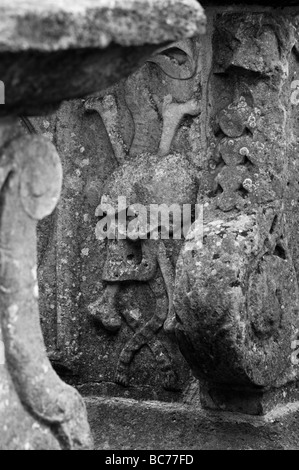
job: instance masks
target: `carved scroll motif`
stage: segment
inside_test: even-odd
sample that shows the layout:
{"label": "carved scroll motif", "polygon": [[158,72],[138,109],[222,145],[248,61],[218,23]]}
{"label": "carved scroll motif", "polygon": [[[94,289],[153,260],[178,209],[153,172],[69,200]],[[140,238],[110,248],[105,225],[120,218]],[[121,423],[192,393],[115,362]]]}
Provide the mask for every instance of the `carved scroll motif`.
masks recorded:
{"label": "carved scroll motif", "polygon": [[[197,66],[198,60],[198,49],[195,41],[184,41],[162,50],[142,68],[121,85],[99,98],[93,98],[87,101],[86,110],[99,112],[106,127],[119,166],[107,183],[97,214],[102,213],[109,204],[116,208],[119,195],[125,197],[127,206],[134,204],[141,204],[147,208],[151,204],[195,204],[197,193],[196,172],[184,154],[173,150],[173,143],[182,122],[186,116],[197,116],[200,112]],[[108,283],[103,297],[95,301],[89,308],[90,313],[110,332],[115,333],[120,329],[123,315],[134,332],[132,339],[126,344],[119,358],[115,380],[126,387],[129,383],[129,366],[134,356],[143,346],[148,345],[161,368],[164,378],[164,387],[169,390],[176,389],[176,377],[170,357],[157,335],[163,327],[167,331],[173,331],[174,316],[173,305],[174,267],[166,252],[163,240],[140,240],[127,236],[126,240],[109,241],[106,261],[102,279]],[[121,313],[118,309],[116,299],[121,283],[128,282],[148,282],[156,298],[155,313],[147,323],[138,314],[139,321],[125,310]],[[123,141],[117,110],[121,95],[120,88],[124,90],[124,99],[134,124],[133,136],[129,147]],[[157,83],[156,93],[152,91],[149,84],[150,74],[159,70],[164,82]],[[159,286],[162,278],[164,285],[162,291]]]}
{"label": "carved scroll motif", "polygon": [[[1,328],[6,360],[5,365],[11,385],[26,413],[44,429],[45,435],[52,435],[52,440],[56,440],[55,448],[70,449],[91,449],[92,443],[83,400],[75,390],[62,382],[53,370],[45,352],[39,321],[38,300],[36,240],[36,227],[37,221],[49,215],[55,207],[59,198],[62,179],[62,171],[59,158],[54,147],[50,142],[39,136],[23,136],[15,122],[9,123],[0,123],[1,155],[0,164],[1,210],[0,249],[1,262],[0,278]],[[37,446],[42,444],[28,442],[28,446]]]}

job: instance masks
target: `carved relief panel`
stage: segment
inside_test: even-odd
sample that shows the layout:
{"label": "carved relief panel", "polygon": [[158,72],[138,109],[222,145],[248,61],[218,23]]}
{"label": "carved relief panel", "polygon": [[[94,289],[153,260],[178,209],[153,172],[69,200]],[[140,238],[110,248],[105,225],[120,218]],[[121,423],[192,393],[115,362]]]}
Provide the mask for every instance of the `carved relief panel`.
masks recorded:
{"label": "carved relief panel", "polygon": [[201,66],[198,41],[187,40],[160,51],[130,77],[100,95],[83,101],[65,104],[53,119],[33,123],[55,142],[64,164],[65,180],[61,202],[53,218],[40,227],[40,277],[42,281],[43,324],[50,355],[58,371],[68,380],[80,386],[83,393],[96,390],[104,394],[173,400],[182,400],[191,378],[189,369],[181,355],[171,330],[174,319],[173,298],[175,267],[183,240],[162,240],[159,234],[161,227],[157,227],[158,238],[154,240],[128,238],[124,240],[97,240],[95,229],[109,204],[116,208],[119,196],[125,197],[127,205],[172,204],[196,204],[198,191],[198,158],[196,151],[199,131],[198,121],[201,110]]}
{"label": "carved relief panel", "polygon": [[[291,98],[298,72],[297,20],[286,15],[265,13],[211,13],[207,36],[200,41],[183,41],[161,50],[135,73],[104,93],[84,101],[65,104],[51,122],[40,123],[44,133],[51,133],[64,162],[66,175],[62,201],[52,220],[41,229],[41,260],[40,275],[43,280],[44,329],[53,361],[64,376],[87,392],[178,401],[187,397],[191,372],[182,357],[182,353],[200,383],[202,404],[208,407],[262,415],[278,403],[297,399],[298,361],[295,354],[298,337],[298,231],[297,106]],[[168,204],[203,206],[203,241],[193,240],[193,225],[186,238],[163,240],[163,224],[158,225],[156,240],[148,240],[149,228],[145,222],[143,237],[134,233],[121,239],[102,241],[100,235],[103,219],[112,206],[119,219],[130,205],[137,211],[124,219],[126,227],[138,213],[138,205]],[[125,206],[118,208],[119,195],[125,198]]]}

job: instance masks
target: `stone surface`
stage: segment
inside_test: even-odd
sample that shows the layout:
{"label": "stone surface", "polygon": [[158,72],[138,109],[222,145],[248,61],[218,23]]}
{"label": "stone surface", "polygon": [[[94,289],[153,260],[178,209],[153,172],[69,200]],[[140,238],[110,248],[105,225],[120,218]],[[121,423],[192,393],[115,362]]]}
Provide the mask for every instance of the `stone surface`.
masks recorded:
{"label": "stone surface", "polygon": [[0,369],[1,382],[0,391],[1,402],[0,411],[0,450],[89,449],[92,445],[84,404],[81,397],[75,390],[63,383],[53,370],[45,352],[41,329],[39,324],[36,239],[36,222],[50,214],[56,205],[60,194],[62,174],[59,158],[55,149],[49,141],[39,136],[26,136],[13,120],[0,125],[1,155],[0,173],[1,177],[1,227],[0,238],[1,254],[0,295],[1,307],[0,342],[3,347]]}
{"label": "stone surface", "polygon": [[[66,103],[52,119],[33,120],[37,130],[52,138],[63,160],[65,179],[61,203],[53,218],[40,227],[40,273],[42,322],[47,345],[55,367],[84,393],[94,392],[124,396],[172,401],[181,400],[190,379],[190,373],[172,338],[167,336],[162,327],[171,318],[172,289],[175,263],[181,246],[181,240],[165,240],[165,242],[136,244],[124,241],[117,243],[101,243],[96,237],[97,211],[108,199],[116,204],[118,193],[129,198],[133,187],[140,186],[140,191],[131,202],[148,203],[154,193],[157,202],[173,202],[181,205],[196,200],[197,190],[193,136],[199,111],[198,100],[193,99],[195,84],[198,79],[197,69],[198,41],[188,41],[176,43],[155,56],[135,73],[115,87],[84,102]],[[148,261],[136,267],[134,256]],[[184,58],[182,66],[173,58],[171,54]],[[115,265],[119,275],[118,279],[111,278]],[[169,93],[173,93],[173,102],[168,99]]]}
{"label": "stone surface", "polygon": [[[76,390],[62,382],[54,371],[46,355],[39,321],[37,271],[36,225],[38,221],[51,214],[57,204],[61,188],[62,170],[58,154],[50,140],[38,135],[30,123],[23,116],[22,121],[32,135],[25,135],[14,116],[40,114],[54,108],[63,99],[79,97],[113,83],[116,74],[120,77],[130,73],[139,60],[148,57],[158,44],[187,36],[192,37],[199,32],[205,21],[202,9],[194,0],[185,0],[157,2],[129,1],[124,5],[118,1],[35,2],[30,1],[2,2],[0,6],[0,82],[5,88],[5,103],[0,106],[0,181],[1,207],[0,254],[1,257],[0,284],[1,315],[0,320],[0,446],[1,450],[86,450],[92,448],[92,441],[83,400]],[[60,310],[57,326],[66,326]],[[155,345],[150,346],[159,355],[159,347]],[[101,51],[111,44],[109,50]],[[129,46],[124,53],[123,46]]]}
{"label": "stone surface", "polygon": [[176,330],[181,350],[202,383],[202,398],[204,406],[263,414],[278,402],[297,400],[298,394],[295,386],[294,393],[289,391],[289,384],[298,381],[298,364],[293,355],[298,333],[298,269],[297,246],[298,205],[296,188],[298,131],[297,110],[292,97],[292,84],[298,75],[297,46],[297,19],[288,15],[267,13],[216,14],[213,39],[214,52],[211,67],[210,90],[208,98],[211,111],[207,117],[206,159],[203,166],[199,193],[204,209],[203,238],[199,241],[189,236],[189,242],[193,242],[193,252],[186,243],[178,260],[174,301],[177,320]]}
{"label": "stone surface", "polygon": [[0,71],[0,79],[5,85],[6,104],[0,108],[0,117],[10,114],[19,115],[38,115],[44,112],[46,107],[50,109],[58,105],[61,100],[79,97],[110,86],[117,80],[132,73],[141,61],[145,60],[163,43],[186,37],[191,37],[204,31],[205,16],[201,7],[195,0],[174,0],[156,1],[139,0],[121,1],[93,0],[45,2],[19,0],[13,3],[6,1],[0,3],[0,30],[1,34],[0,47],[1,56]]}
{"label": "stone surface", "polygon": [[[151,57],[146,64],[116,86],[85,101],[66,103],[52,119],[35,121],[38,131],[49,135],[57,145],[65,163],[66,181],[62,204],[52,219],[40,227],[40,277],[42,288],[42,319],[47,345],[55,367],[84,393],[181,402],[190,384],[190,372],[178,354],[172,333],[174,317],[176,334],[181,351],[201,384],[200,394],[203,406],[264,415],[280,403],[297,401],[298,360],[297,356],[298,324],[297,159],[298,117],[295,80],[298,75],[297,17],[289,12],[254,11],[248,7],[246,13],[207,9],[208,35],[197,40],[180,41]],[[119,194],[134,203],[201,203],[203,207],[203,238],[195,241],[193,227],[184,242],[175,240],[133,243],[129,240],[104,243],[96,239],[93,231],[107,204],[115,205]],[[159,373],[154,361],[156,347],[150,342],[158,339],[159,346],[164,345],[178,370],[180,393],[165,391],[165,362]]]}
{"label": "stone surface", "polygon": [[194,0],[128,0],[124,2],[120,0],[47,0],[40,2],[36,0],[16,0],[12,3],[7,0],[2,0],[0,7],[1,29],[0,52],[18,52],[22,50],[33,50],[48,51],[89,48],[106,48],[111,42],[124,46],[138,46],[146,44],[157,44],[195,36],[205,24],[205,15],[199,3]]}
{"label": "stone surface", "polygon": [[86,404],[95,444],[95,448],[99,450],[117,450],[128,451],[137,450],[174,451],[190,451],[191,456],[193,450],[295,450],[299,449],[298,430],[298,403],[277,408],[263,417],[251,417],[237,413],[205,411],[195,407],[181,404],[163,404],[155,402],[144,402],[121,399],[106,399],[94,397],[86,398]]}

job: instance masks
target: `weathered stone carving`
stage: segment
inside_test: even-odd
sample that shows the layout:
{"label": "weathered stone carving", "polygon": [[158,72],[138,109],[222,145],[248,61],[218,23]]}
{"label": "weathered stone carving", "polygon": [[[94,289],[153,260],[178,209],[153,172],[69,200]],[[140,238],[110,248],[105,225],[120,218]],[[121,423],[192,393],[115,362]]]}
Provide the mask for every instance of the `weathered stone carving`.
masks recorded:
{"label": "weathered stone carving", "polygon": [[[203,204],[204,235],[202,241],[192,240],[192,229],[186,241],[136,239],[135,234],[123,240],[108,240],[106,248],[99,242],[99,257],[88,237],[95,222],[91,215],[86,216],[84,255],[85,276],[78,316],[87,318],[86,305],[95,323],[93,333],[84,325],[83,338],[93,334],[93,356],[108,357],[110,369],[116,369],[116,377],[93,364],[89,377],[102,383],[134,384],[127,392],[115,387],[111,393],[130,394],[137,382],[131,366],[137,352],[147,346],[160,365],[161,381],[166,389],[175,389],[177,385],[175,369],[163,330],[175,331],[182,352],[200,381],[202,401],[205,406],[256,414],[265,413],[277,403],[296,399],[297,366],[294,362],[294,345],[297,339],[298,268],[296,183],[298,174],[296,160],[296,106],[291,104],[292,83],[298,72],[295,23],[288,16],[263,13],[244,15],[235,13],[215,16],[213,41],[204,40],[200,52],[197,42],[183,41],[161,51],[130,77],[97,97],[89,99],[85,104],[91,124],[112,147],[115,160],[110,158],[105,146],[98,148],[107,153],[101,182],[93,184],[103,196],[101,202],[95,198],[90,214],[98,204],[97,216],[101,216],[112,206],[118,210],[118,196],[126,196],[126,206],[133,204],[193,204],[198,201]],[[76,320],[72,322],[63,312],[61,335],[67,330],[73,352],[82,351]],[[69,358],[63,362],[80,375],[81,360],[78,352],[76,368]],[[75,276],[68,280],[68,302],[75,289]],[[72,171],[83,173],[83,162],[78,155]],[[76,177],[69,184],[78,191],[84,180]],[[64,198],[73,202],[72,214],[79,199],[77,195]],[[144,305],[152,303],[152,313],[145,313]],[[61,127],[67,125],[68,117],[63,115]],[[78,137],[77,148],[86,148],[86,142],[80,143]],[[100,167],[94,159],[93,173]],[[81,102],[76,109],[83,115]],[[64,222],[65,233],[71,224]],[[61,220],[66,212],[61,211]]]}
{"label": "weathered stone carving", "polygon": [[[17,124],[16,116],[39,116],[58,107],[62,100],[83,96],[109,86],[136,69],[138,61],[146,58],[156,50],[156,45],[198,34],[206,21],[202,9],[195,0],[163,1],[127,1],[125,5],[121,1],[91,0],[79,0],[75,2],[62,2],[27,0],[17,0],[13,3],[3,0],[0,6],[0,92],[0,182],[1,204],[0,253],[0,298],[1,302],[0,321],[0,448],[7,450],[54,450],[90,449],[92,444],[84,403],[78,392],[63,383],[55,373],[46,355],[39,321],[37,275],[36,223],[50,214],[57,204],[61,188],[62,170],[57,152],[52,144],[38,135],[24,136]],[[57,316],[59,356],[63,347],[68,350],[68,342],[62,343],[62,336],[66,330],[62,312]],[[35,128],[30,125],[29,131]]]}
{"label": "weathered stone carving", "polygon": [[[156,65],[148,64],[129,78],[124,85],[124,95],[120,97],[119,88],[110,91],[102,97],[89,99],[86,104],[87,109],[99,112],[107,129],[119,167],[108,181],[104,189],[101,203],[95,215],[101,215],[112,207],[118,210],[118,197],[124,197],[126,204],[122,210],[126,211],[129,206],[135,205],[138,213],[138,204],[148,208],[150,204],[166,204],[170,207],[174,203],[179,205],[196,203],[197,193],[197,183],[196,172],[184,151],[173,151],[172,146],[180,125],[185,116],[197,116],[200,112],[200,99],[198,51],[198,43],[194,41],[186,41],[173,44],[149,60]],[[164,387],[169,390],[176,388],[176,379],[170,359],[163,351],[163,346],[155,336],[163,326],[167,332],[173,329],[174,316],[173,307],[174,267],[170,259],[165,245],[158,233],[163,227],[157,227],[157,236],[155,240],[146,238],[150,236],[150,229],[146,220],[143,228],[137,227],[136,231],[127,234],[127,239],[108,241],[107,259],[103,271],[103,280],[108,283],[104,295],[89,307],[90,313],[108,330],[115,333],[120,329],[122,322],[121,314],[117,306],[117,295],[121,282],[148,282],[156,297],[156,311],[150,320],[145,323],[131,313],[124,316],[135,332],[133,337],[125,346],[119,358],[115,380],[126,387],[129,382],[129,367],[135,353],[148,344],[165,374]],[[134,126],[133,138],[129,142],[125,142],[119,120],[118,106],[125,106],[132,115]],[[171,244],[180,247],[182,240],[172,240]],[[163,278],[167,295],[168,303],[161,283]],[[146,82],[145,77],[154,83]]]}
{"label": "weathered stone carving", "polygon": [[[0,298],[2,309],[0,330],[5,352],[5,364],[0,366],[1,382],[6,391],[6,398],[2,396],[1,419],[5,437],[0,444],[5,448],[14,448],[14,419],[18,420],[22,429],[24,425],[24,435],[16,438],[16,446],[23,438],[25,449],[44,448],[87,449],[91,447],[91,442],[83,400],[75,390],[62,382],[53,370],[45,354],[41,330],[39,324],[36,243],[36,222],[52,212],[59,198],[62,176],[60,161],[54,146],[41,136],[24,136],[14,121],[0,124],[1,155],[0,165],[1,203],[1,218],[0,247],[1,265]],[[26,426],[31,420],[33,426],[36,418],[36,433],[26,437]],[[44,438],[38,437],[38,432],[44,434]]]}
{"label": "weathered stone carving", "polygon": [[[206,19],[201,6],[196,0],[150,0],[127,0],[125,4],[120,0],[115,0],[113,4],[108,0],[101,0],[97,3],[93,0],[77,0],[76,6],[71,0],[57,3],[52,0],[44,0],[42,4],[35,0],[15,0],[13,4],[8,0],[2,0],[0,5],[1,31],[0,51],[3,55],[0,67],[0,76],[6,87],[6,105],[0,108],[0,115],[40,115],[41,106],[45,110],[58,105],[63,99],[73,99],[108,87],[129,74],[137,67],[139,62],[150,56],[162,44],[203,33]],[[40,70],[47,70],[47,83],[43,77]],[[10,74],[10,63],[14,64],[14,76]],[[29,75],[35,86],[28,84]],[[39,69],[34,65],[39,62]]]}
{"label": "weathered stone carving", "polygon": [[213,107],[206,165],[202,177],[200,194],[204,210],[204,235],[202,245],[195,245],[192,253],[183,248],[177,266],[174,302],[177,320],[176,331],[181,349],[202,385],[202,401],[205,406],[242,411],[253,414],[265,413],[278,402],[292,400],[292,394],[297,397],[295,383],[298,377],[298,367],[291,360],[293,339],[298,327],[298,285],[295,260],[297,241],[293,231],[297,224],[297,199],[292,181],[297,175],[295,160],[296,141],[292,127],[291,83],[298,68],[294,63],[295,30],[291,18],[265,14],[228,14],[218,15],[215,23],[214,54],[209,101]]}

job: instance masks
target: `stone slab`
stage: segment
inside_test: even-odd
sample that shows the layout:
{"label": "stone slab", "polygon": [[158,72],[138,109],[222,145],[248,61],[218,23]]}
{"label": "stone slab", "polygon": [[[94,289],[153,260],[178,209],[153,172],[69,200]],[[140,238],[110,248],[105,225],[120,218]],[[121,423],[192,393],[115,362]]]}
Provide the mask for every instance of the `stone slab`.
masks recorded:
{"label": "stone slab", "polygon": [[105,48],[112,42],[124,46],[138,46],[151,43],[158,44],[196,35],[205,22],[205,16],[202,8],[199,3],[194,0],[128,0],[124,2],[120,0],[72,0],[62,1],[45,0],[41,2],[37,0],[2,0],[0,7],[0,52],[26,50],[31,49],[49,51],[73,48],[83,48],[90,47]]}
{"label": "stone slab", "polygon": [[232,450],[295,450],[299,448],[298,428],[299,402],[277,408],[263,417],[253,417],[238,413],[205,411],[193,406],[152,402],[139,402],[134,400],[118,399],[107,399],[91,397],[85,399],[92,431],[95,442],[95,449],[100,450]]}
{"label": "stone slab", "polygon": [[107,88],[120,79],[127,76],[156,51],[158,46],[178,39],[189,38],[204,32],[205,17],[202,7],[194,0],[129,0],[124,3],[119,0],[110,1],[82,0],[54,2],[50,0],[39,2],[35,0],[9,2],[5,0],[0,4],[0,80],[5,86],[5,105],[0,107],[0,117],[11,115],[38,115],[57,107],[60,101],[83,96]]}

